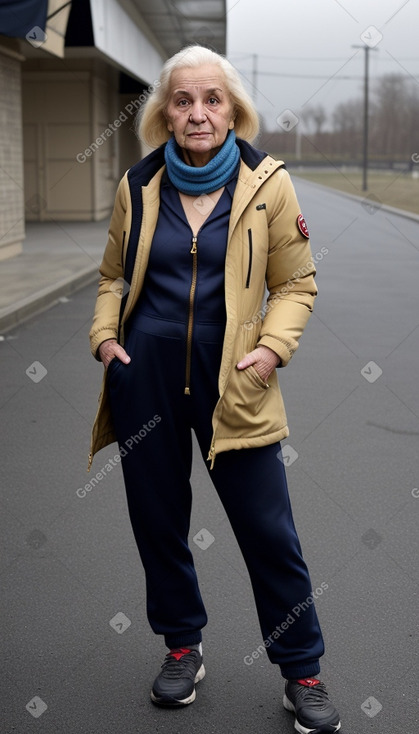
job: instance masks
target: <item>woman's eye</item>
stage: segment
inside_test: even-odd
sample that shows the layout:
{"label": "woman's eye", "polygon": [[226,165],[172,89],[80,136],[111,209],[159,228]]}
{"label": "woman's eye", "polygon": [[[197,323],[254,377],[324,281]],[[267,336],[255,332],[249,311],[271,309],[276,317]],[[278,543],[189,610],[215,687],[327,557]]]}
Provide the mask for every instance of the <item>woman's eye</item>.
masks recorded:
{"label": "woman's eye", "polygon": [[214,105],[217,104],[218,100],[218,99],[214,97],[210,97],[208,101],[210,105]]}
{"label": "woman's eye", "polygon": [[182,99],[178,101],[178,106],[183,106],[183,107],[188,105],[188,100],[184,99]]}

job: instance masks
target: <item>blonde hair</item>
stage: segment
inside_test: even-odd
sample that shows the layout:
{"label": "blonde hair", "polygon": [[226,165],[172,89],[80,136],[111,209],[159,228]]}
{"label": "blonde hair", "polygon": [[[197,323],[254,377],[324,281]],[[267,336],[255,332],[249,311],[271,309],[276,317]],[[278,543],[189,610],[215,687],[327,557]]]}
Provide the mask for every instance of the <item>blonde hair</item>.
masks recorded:
{"label": "blonde hair", "polygon": [[139,118],[138,134],[139,138],[152,148],[156,148],[168,140],[171,135],[167,128],[167,120],[164,113],[169,101],[171,75],[174,70],[185,68],[194,68],[208,64],[218,65],[221,69],[226,80],[229,94],[233,105],[234,127],[237,137],[252,142],[259,132],[259,119],[254,105],[249,95],[245,89],[238,73],[231,63],[223,56],[205,47],[198,45],[188,45],[165,62],[160,75],[159,83],[155,87],[140,113]]}

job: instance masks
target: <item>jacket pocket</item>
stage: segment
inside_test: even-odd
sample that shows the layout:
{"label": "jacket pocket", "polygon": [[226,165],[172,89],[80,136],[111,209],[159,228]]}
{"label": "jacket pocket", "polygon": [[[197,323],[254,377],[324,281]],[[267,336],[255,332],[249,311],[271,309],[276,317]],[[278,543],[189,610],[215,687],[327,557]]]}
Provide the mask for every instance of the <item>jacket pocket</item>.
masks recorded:
{"label": "jacket pocket", "polygon": [[260,324],[255,324],[254,328],[248,331],[244,328],[236,337],[237,341],[232,360],[234,364],[232,368],[224,391],[220,399],[219,421],[217,427],[217,438],[224,439],[238,439],[249,440],[255,438],[266,437],[269,444],[269,437],[284,429],[286,425],[286,416],[276,370],[272,372],[265,382],[252,364],[244,370],[240,370],[235,366],[246,354],[254,349],[259,337]]}
{"label": "jacket pocket", "polygon": [[248,268],[245,287],[247,290],[250,286],[251,274],[252,269],[253,249],[252,229],[250,227],[248,230]]}
{"label": "jacket pocket", "polygon": [[281,428],[281,423],[283,419],[278,401],[278,392],[274,386],[277,379],[274,373],[269,379],[269,385],[262,380],[254,369],[250,367],[244,370],[234,369],[222,399],[223,403],[222,420],[223,425],[221,435],[225,437],[249,437],[268,435]]}
{"label": "jacket pocket", "polygon": [[263,389],[264,390],[268,389],[269,388],[269,384],[263,380],[263,379],[259,374],[256,369],[253,365],[250,365],[249,367],[244,370],[244,372],[247,372],[249,376],[255,382],[258,387]]}
{"label": "jacket pocket", "polygon": [[106,369],[106,373],[109,379],[114,373],[121,365],[122,364],[121,360],[118,359],[118,357],[113,357],[111,361],[109,363],[107,368]]}

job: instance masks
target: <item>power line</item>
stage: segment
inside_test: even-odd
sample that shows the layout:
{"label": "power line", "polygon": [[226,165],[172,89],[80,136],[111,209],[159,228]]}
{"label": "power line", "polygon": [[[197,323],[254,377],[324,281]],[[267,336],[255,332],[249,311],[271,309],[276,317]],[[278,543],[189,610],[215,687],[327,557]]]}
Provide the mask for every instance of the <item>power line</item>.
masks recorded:
{"label": "power line", "polygon": [[[279,56],[270,56],[258,54],[259,59],[269,59],[285,61],[312,62],[317,61],[321,62],[336,61],[343,61],[347,60],[347,57],[301,57]],[[253,56],[255,54],[244,53],[236,54],[232,56],[228,55],[229,60],[240,57],[244,58]],[[419,61],[419,57],[404,57],[397,60],[401,61]],[[380,57],[379,61],[390,61],[391,59]]]}
{"label": "power line", "polygon": [[[274,72],[265,72],[258,69],[257,72],[257,76],[267,76],[285,78],[315,79],[320,80],[343,80],[362,81],[364,77],[360,76],[337,76],[325,75],[293,74]],[[242,70],[238,69],[239,73],[245,76],[253,76],[253,70]],[[402,79],[415,78],[413,74],[397,74],[397,78]]]}
{"label": "power line", "polygon": [[[267,72],[257,69],[257,76],[269,76],[287,78],[317,79],[318,80],[327,80],[331,79],[331,75],[319,75],[297,74],[292,74],[276,72]],[[333,79],[346,80],[354,80],[359,81],[364,78],[361,76],[333,76]],[[247,71],[239,70],[241,74],[245,75],[248,74],[253,74],[253,69],[252,71],[248,70]]]}
{"label": "power line", "polygon": [[[324,58],[318,57],[314,58],[304,57],[277,56],[270,56],[259,54],[257,54],[259,58],[264,59],[276,60],[287,61],[298,61],[302,62],[309,61],[344,61],[346,57],[332,57]],[[243,53],[238,55],[236,53],[232,56],[228,55],[229,60],[237,58],[246,58],[254,55],[247,53]]]}

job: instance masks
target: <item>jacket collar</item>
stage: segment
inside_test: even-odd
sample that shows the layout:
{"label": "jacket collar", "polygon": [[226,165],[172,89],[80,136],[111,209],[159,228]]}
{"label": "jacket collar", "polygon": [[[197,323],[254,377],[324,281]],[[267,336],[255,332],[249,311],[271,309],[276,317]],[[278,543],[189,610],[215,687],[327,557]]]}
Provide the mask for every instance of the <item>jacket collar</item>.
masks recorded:
{"label": "jacket collar", "polygon": [[252,171],[256,169],[261,162],[266,158],[268,154],[255,148],[250,144],[246,141],[238,138],[236,141],[238,146],[240,150],[240,156],[243,161]]}
{"label": "jacket collar", "polygon": [[164,152],[165,144],[153,151],[129,169],[128,174],[128,179],[130,186],[139,187],[146,186],[161,167],[165,165]]}

